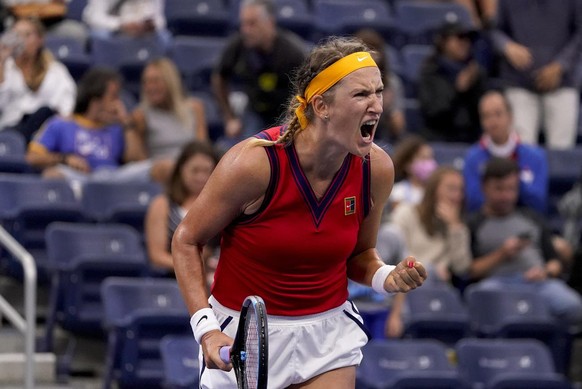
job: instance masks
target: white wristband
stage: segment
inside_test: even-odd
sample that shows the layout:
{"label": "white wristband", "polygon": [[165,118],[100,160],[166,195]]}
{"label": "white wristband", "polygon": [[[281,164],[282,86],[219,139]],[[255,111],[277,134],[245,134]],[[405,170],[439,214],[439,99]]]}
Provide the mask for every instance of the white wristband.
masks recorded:
{"label": "white wristband", "polygon": [[200,340],[204,334],[210,331],[215,330],[220,330],[220,326],[218,321],[214,313],[211,308],[204,308],[199,310],[193,314],[190,320],[190,324],[196,341],[200,344]]}
{"label": "white wristband", "polygon": [[384,284],[386,279],[392,270],[394,270],[396,266],[388,265],[383,265],[375,272],[372,281],[372,289],[376,292],[385,295],[391,294],[384,289]]}

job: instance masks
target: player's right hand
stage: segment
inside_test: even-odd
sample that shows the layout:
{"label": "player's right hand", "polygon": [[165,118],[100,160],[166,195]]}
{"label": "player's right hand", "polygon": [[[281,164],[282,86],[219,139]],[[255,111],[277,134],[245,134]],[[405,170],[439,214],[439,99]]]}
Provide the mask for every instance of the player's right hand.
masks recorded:
{"label": "player's right hand", "polygon": [[223,362],[219,353],[221,347],[226,346],[232,346],[233,342],[232,338],[222,332],[217,330],[206,332],[201,338],[200,343],[203,353],[205,365],[211,369],[220,369],[226,371],[230,371],[232,368],[232,364]]}

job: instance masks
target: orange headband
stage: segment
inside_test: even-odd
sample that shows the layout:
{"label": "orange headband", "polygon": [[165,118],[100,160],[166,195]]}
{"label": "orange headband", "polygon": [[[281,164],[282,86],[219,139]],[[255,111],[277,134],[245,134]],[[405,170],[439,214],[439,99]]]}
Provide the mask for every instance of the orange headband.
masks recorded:
{"label": "orange headband", "polygon": [[295,96],[300,103],[299,107],[296,108],[295,113],[302,129],[306,129],[308,122],[305,113],[307,106],[315,95],[321,95],[346,76],[356,70],[366,67],[377,67],[377,65],[368,52],[356,52],[342,58],[320,72],[317,76],[312,79],[305,91],[305,96]]}

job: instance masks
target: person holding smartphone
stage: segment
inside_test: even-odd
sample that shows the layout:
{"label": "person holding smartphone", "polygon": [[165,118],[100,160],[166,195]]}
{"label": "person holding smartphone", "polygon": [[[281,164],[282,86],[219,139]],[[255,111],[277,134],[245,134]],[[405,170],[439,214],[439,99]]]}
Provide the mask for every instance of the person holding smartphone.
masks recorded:
{"label": "person holding smartphone", "polygon": [[36,19],[21,19],[16,22],[0,41],[0,130],[10,128],[22,133],[28,141],[47,119],[57,113],[63,116],[67,116],[72,112],[75,100],[76,90],[76,84],[65,66],[53,57],[49,50],[44,47],[44,26]]}

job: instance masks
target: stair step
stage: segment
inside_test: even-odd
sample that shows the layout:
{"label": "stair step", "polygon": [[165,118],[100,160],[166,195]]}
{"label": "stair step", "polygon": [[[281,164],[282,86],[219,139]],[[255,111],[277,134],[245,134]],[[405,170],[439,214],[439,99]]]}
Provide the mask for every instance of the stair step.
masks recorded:
{"label": "stair step", "polygon": [[[0,353],[0,384],[16,383],[17,382],[23,383],[25,375],[25,361],[26,357],[24,353]],[[35,361],[35,382],[54,382],[56,378],[55,376],[56,366],[56,356],[52,353],[37,353],[34,355]]]}

